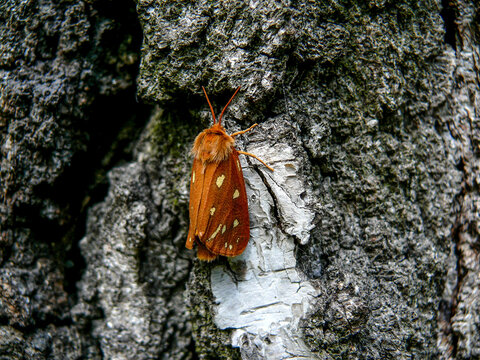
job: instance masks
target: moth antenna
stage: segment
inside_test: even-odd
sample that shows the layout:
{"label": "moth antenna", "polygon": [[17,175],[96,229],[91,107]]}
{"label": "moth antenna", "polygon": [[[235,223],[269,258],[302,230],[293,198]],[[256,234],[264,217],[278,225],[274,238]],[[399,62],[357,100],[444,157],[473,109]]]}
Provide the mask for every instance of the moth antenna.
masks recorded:
{"label": "moth antenna", "polygon": [[[217,123],[216,122],[216,119],[214,111],[212,106],[209,100],[208,96],[204,87],[202,86],[203,91],[205,95],[209,106],[213,117],[213,124]],[[222,113],[223,115],[223,112]]]}
{"label": "moth antenna", "polygon": [[220,124],[222,117],[224,113],[228,106],[235,96],[239,90],[240,90],[241,86],[239,86],[233,95],[227,103],[223,109],[219,117],[218,123]]}

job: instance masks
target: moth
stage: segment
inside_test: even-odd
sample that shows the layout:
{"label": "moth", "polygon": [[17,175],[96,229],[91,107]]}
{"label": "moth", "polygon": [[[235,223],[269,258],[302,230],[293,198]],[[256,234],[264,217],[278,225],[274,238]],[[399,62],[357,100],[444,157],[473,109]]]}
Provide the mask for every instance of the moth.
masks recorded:
{"label": "moth", "polygon": [[189,230],[186,243],[186,248],[191,249],[197,244],[197,255],[200,260],[211,261],[220,255],[230,257],[239,255],[246,249],[250,236],[250,229],[247,196],[243,174],[239,159],[239,154],[251,156],[259,161],[272,171],[273,169],[253,154],[235,149],[235,137],[251,130],[259,124],[254,124],[248,129],[228,135],[221,123],[222,116],[230,103],[241,88],[238,88],[222,110],[217,122],[214,111],[204,87],[202,87],[213,117],[213,125],[199,134],[194,141],[192,152],[194,158],[190,182],[190,196],[189,207],[190,219]]}

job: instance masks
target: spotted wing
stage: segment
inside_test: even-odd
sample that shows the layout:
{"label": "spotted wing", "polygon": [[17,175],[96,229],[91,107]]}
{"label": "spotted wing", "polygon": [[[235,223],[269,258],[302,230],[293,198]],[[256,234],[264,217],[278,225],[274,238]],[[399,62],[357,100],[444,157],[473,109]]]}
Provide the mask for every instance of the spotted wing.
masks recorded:
{"label": "spotted wing", "polygon": [[[214,164],[209,164],[205,169],[203,179],[201,200],[193,199],[193,207],[198,209],[196,220],[192,220],[195,229],[192,234],[196,240],[202,244],[205,249],[215,255],[230,256],[236,256],[242,253],[247,246],[250,235],[248,208],[248,203],[243,175],[238,156],[238,152],[235,149],[227,160]],[[202,186],[200,182],[193,188]]]}

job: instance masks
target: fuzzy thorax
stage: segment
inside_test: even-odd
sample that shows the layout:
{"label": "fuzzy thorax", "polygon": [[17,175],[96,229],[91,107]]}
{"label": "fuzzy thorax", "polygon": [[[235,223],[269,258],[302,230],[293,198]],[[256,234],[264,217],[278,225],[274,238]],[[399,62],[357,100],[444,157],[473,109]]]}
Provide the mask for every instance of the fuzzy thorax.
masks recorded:
{"label": "fuzzy thorax", "polygon": [[204,164],[210,162],[219,162],[227,159],[233,151],[234,139],[226,133],[224,128],[220,124],[216,123],[212,127],[205,130],[196,137],[192,150],[193,156]]}

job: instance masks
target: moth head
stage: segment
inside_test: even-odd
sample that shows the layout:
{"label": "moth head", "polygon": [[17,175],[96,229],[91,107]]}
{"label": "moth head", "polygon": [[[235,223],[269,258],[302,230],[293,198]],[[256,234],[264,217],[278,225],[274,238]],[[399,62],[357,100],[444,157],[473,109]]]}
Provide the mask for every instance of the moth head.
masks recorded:
{"label": "moth head", "polygon": [[239,86],[222,111],[217,122],[214,111],[204,87],[202,87],[211,111],[213,119],[213,124],[211,128],[205,130],[196,137],[192,150],[194,157],[203,163],[224,161],[228,158],[233,150],[234,141],[233,137],[229,136],[221,125],[221,120],[226,109],[237,93],[240,89]]}
{"label": "moth head", "polygon": [[203,163],[212,162],[218,162],[226,160],[229,157],[233,150],[234,143],[234,139],[226,133],[224,128],[218,123],[216,123],[210,128],[205,130],[198,135],[195,140],[192,151],[194,157]]}

